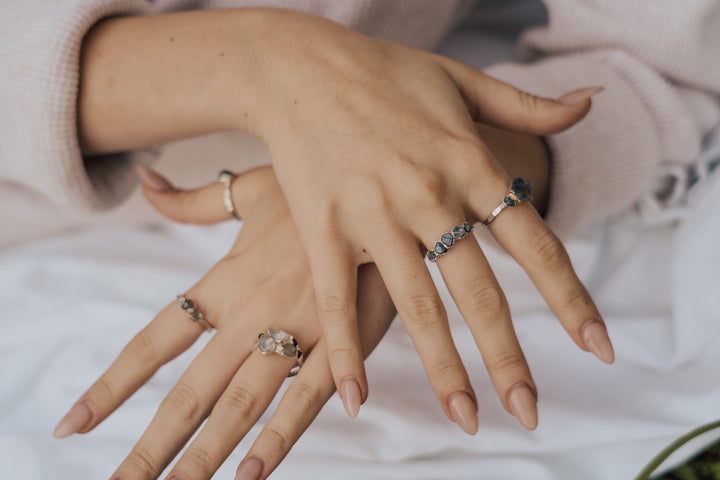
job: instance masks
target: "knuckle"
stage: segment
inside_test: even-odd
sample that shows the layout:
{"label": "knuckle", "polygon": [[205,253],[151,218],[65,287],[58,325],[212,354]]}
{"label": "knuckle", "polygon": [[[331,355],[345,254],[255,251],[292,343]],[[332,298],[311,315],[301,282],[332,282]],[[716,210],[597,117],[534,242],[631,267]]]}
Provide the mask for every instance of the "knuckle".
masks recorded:
{"label": "knuckle", "polygon": [[152,335],[147,328],[145,328],[138,333],[137,333],[127,346],[126,351],[131,358],[144,365],[154,365],[157,360],[157,358],[155,342]]}
{"label": "knuckle", "polygon": [[199,467],[202,471],[209,475],[211,475],[216,470],[218,462],[215,460],[217,456],[208,451],[206,448],[198,446],[190,446],[183,455],[183,459],[194,465],[195,467]]}
{"label": "knuckle", "polygon": [[435,326],[445,317],[445,311],[443,305],[439,297],[432,295],[422,295],[415,295],[409,298],[407,304],[407,311],[410,321],[419,325],[430,326]]}
{"label": "knuckle", "polygon": [[200,415],[200,401],[198,396],[194,389],[188,385],[183,383],[178,383],[170,392],[162,403],[161,408],[168,410],[174,415],[178,417],[182,420],[191,421],[195,421]]}
{"label": "knuckle", "polygon": [[326,318],[341,320],[346,320],[350,318],[354,315],[355,305],[346,297],[338,295],[326,294],[319,297],[318,302],[318,311]]}
{"label": "knuckle", "polygon": [[128,455],[125,462],[133,467],[134,470],[138,470],[148,478],[153,478],[159,473],[160,467],[153,454],[146,448],[140,445],[136,445]]}
{"label": "knuckle", "polygon": [[312,385],[305,382],[299,382],[296,380],[293,384],[292,388],[288,390],[286,394],[290,396],[289,399],[299,411],[312,411],[317,410],[322,403],[322,397],[320,391]]}
{"label": "knuckle", "polygon": [[289,436],[280,429],[275,427],[274,425],[269,424],[264,427],[264,432],[266,436],[266,440],[272,445],[272,450],[282,452],[288,452],[293,443],[289,440]]}
{"label": "knuckle", "polygon": [[431,371],[431,375],[438,378],[452,378],[457,376],[457,374],[463,370],[463,365],[459,361],[452,359],[446,359],[434,363]]}
{"label": "knuckle", "polygon": [[116,405],[116,397],[109,383],[106,379],[105,374],[97,380],[93,386],[91,396],[98,401],[95,402],[96,405],[108,405],[112,407]]}
{"label": "knuckle", "polygon": [[251,416],[256,409],[258,403],[258,399],[257,395],[247,388],[242,386],[234,386],[229,388],[227,392],[223,395],[218,403],[218,408],[240,419],[245,419]]}
{"label": "knuckle", "polygon": [[524,369],[525,365],[525,358],[521,351],[508,351],[506,352],[502,352],[492,359],[490,363],[490,368],[495,371],[518,370]]}
{"label": "knuckle", "polygon": [[447,185],[445,179],[437,172],[425,166],[419,165],[413,161],[408,161],[410,171],[406,177],[410,180],[408,183],[409,187],[410,199],[415,205],[425,209],[442,208],[447,202]]}
{"label": "knuckle", "polygon": [[594,304],[588,292],[583,288],[570,295],[566,304],[566,309],[583,309],[594,308]]}
{"label": "knuckle", "polygon": [[356,356],[356,352],[354,349],[343,347],[332,347],[328,352],[330,359],[349,359],[353,360]]}
{"label": "knuckle", "polygon": [[470,307],[474,314],[478,315],[483,314],[489,311],[494,312],[502,311],[506,308],[507,304],[505,296],[499,286],[493,285],[486,285],[471,291],[468,297],[468,302]]}
{"label": "knuckle", "polygon": [[534,254],[541,266],[546,267],[559,268],[569,263],[569,257],[564,247],[555,234],[548,230],[535,242],[534,249]]}

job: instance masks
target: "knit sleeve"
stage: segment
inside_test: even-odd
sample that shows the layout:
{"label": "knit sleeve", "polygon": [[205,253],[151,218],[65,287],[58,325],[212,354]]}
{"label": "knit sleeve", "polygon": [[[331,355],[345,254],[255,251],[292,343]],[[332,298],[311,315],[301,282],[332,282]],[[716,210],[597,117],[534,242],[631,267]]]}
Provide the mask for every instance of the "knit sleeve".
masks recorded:
{"label": "knit sleeve", "polygon": [[669,166],[690,165],[699,154],[703,137],[720,119],[717,96],[720,92],[720,10],[717,2],[700,0],[694,2],[641,0],[630,2],[621,0],[548,0],[549,24],[524,35],[521,45],[530,61],[500,64],[486,69],[487,73],[530,93],[555,98],[573,89],[589,86],[604,86],[606,90],[594,97],[592,111],[578,124],[564,132],[546,137],[553,159],[550,202],[546,220],[556,233],[565,237],[585,223],[597,220],[630,207],[653,188],[661,171]]}
{"label": "knit sleeve", "polygon": [[83,37],[91,27],[103,18],[121,15],[139,15],[150,13],[150,4],[144,0],[36,0],[28,1],[0,0],[0,148],[0,180],[16,182],[42,192],[58,204],[74,206],[89,210],[105,209],[125,198],[136,184],[130,167],[134,157],[152,155],[150,151],[130,152],[83,159],[79,146],[76,125],[80,51]]}

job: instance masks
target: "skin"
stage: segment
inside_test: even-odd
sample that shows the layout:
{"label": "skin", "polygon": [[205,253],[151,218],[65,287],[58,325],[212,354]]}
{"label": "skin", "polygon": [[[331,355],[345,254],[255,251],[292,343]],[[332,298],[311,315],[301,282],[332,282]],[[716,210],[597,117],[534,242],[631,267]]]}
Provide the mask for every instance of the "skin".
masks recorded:
{"label": "skin", "polygon": [[[324,338],[332,378],[351,417],[368,395],[362,336],[365,321],[358,310],[359,274],[367,263],[374,263],[417,349],[444,412],[471,434],[477,430],[476,396],[451,338],[445,311],[422,257],[444,231],[461,222],[484,219],[506,193],[511,179],[520,172],[539,187],[537,207],[545,208],[549,172],[547,154],[539,136],[565,129],[583,118],[590,108],[589,93],[556,101],[532,97],[463,64],[439,56],[366,37],[325,20],[281,10],[248,10],[187,12],[140,18],[118,18],[101,22],[85,39],[81,61],[78,133],[82,150],[88,155],[130,149],[216,131],[240,129],[262,138],[269,147],[279,187],[290,208],[289,213],[307,257],[319,327],[287,328],[313,337],[298,339],[304,346]],[[530,429],[537,425],[536,388],[514,331],[505,297],[474,236],[467,236],[436,263],[479,348],[503,406]],[[600,314],[573,269],[566,251],[531,204],[524,203],[501,214],[489,228],[500,244],[524,268],[577,346],[612,362],[612,349]],[[207,405],[220,390],[217,385],[203,393]],[[214,293],[208,304],[222,305],[221,296]],[[171,441],[187,440],[190,432],[182,431]],[[498,160],[503,147],[508,151],[505,164]],[[246,285],[247,292],[260,289],[258,282]],[[160,457],[159,466],[173,450],[169,448]],[[290,283],[273,284],[280,291]],[[264,331],[264,320],[254,330]],[[263,457],[266,467],[274,462]]]}

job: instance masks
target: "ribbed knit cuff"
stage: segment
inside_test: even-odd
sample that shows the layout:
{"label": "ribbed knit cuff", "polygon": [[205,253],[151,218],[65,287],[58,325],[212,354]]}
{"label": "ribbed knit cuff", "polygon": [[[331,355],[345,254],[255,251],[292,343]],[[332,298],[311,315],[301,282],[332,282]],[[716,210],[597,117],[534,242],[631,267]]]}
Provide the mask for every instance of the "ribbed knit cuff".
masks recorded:
{"label": "ribbed knit cuff", "polygon": [[660,155],[654,121],[640,94],[635,91],[625,77],[602,61],[587,55],[566,55],[528,64],[499,64],[486,69],[486,73],[533,94],[550,98],[556,98],[574,89],[591,86],[604,86],[605,90],[594,97],[591,111],[583,120],[566,131],[546,137],[552,156],[552,164],[549,205],[545,220],[552,230],[562,238],[568,237],[584,224],[600,219],[630,206],[650,185],[659,163]]}
{"label": "ribbed knit cuff", "polygon": [[[150,14],[149,2],[141,0],[86,0],[40,1],[34,0],[30,2],[3,2],[0,24],[4,39],[0,54],[0,67],[4,85],[0,86],[0,99],[7,109],[0,119],[7,126],[0,135],[0,155],[6,161],[17,162],[6,170],[8,178],[44,193],[58,204],[86,210],[102,210],[115,205],[129,195],[137,182],[131,168],[134,157],[145,158],[152,155],[152,150],[84,159],[79,148],[77,132],[77,103],[80,53],[83,36],[100,20],[112,16]],[[13,118],[4,118],[8,111],[13,113]]]}

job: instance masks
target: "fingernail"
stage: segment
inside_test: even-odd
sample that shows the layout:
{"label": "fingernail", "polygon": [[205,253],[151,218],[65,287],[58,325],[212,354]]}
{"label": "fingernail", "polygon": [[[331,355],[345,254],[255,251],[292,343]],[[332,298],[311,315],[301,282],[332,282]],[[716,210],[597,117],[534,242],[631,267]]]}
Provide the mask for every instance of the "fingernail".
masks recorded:
{"label": "fingernail", "polygon": [[582,102],[587,99],[603,91],[605,87],[599,86],[593,86],[579,89],[572,91],[564,95],[557,99],[559,103],[572,106]]}
{"label": "fingernail", "polygon": [[605,326],[597,320],[592,319],[586,322],[582,327],[581,335],[588,349],[598,358],[602,361],[609,364],[613,363],[614,359],[614,351]]}
{"label": "fingernail", "polygon": [[259,480],[264,468],[264,462],[260,459],[256,457],[249,457],[242,462],[238,468],[235,480]]}
{"label": "fingernail", "polygon": [[457,392],[450,400],[449,405],[449,409],[452,415],[453,419],[460,427],[463,431],[470,435],[475,435],[478,430],[478,418],[476,405],[468,394],[464,392]]}
{"label": "fingernail", "polygon": [[361,394],[359,386],[356,380],[352,379],[345,379],[341,385],[341,398],[345,409],[348,415],[352,418],[356,418],[358,414],[361,402]]}
{"label": "fingernail", "polygon": [[525,383],[520,383],[511,388],[508,398],[508,403],[512,413],[524,427],[530,430],[534,430],[537,426],[538,421],[537,404],[536,398],[530,387]]}
{"label": "fingernail", "polygon": [[161,192],[166,192],[173,189],[173,185],[164,177],[154,170],[142,164],[136,164],[135,169],[140,176],[144,184],[154,191]]}
{"label": "fingernail", "polygon": [[58,424],[53,433],[54,438],[64,438],[81,430],[88,425],[92,417],[92,413],[88,406],[83,401],[75,404],[65,416]]}

